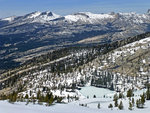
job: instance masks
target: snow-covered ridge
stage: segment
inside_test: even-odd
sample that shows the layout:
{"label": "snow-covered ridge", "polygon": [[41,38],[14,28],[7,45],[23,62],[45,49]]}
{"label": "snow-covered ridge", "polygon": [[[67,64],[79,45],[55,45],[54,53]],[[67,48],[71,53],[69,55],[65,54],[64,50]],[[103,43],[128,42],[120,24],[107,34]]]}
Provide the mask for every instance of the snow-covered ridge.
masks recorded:
{"label": "snow-covered ridge", "polygon": [[114,58],[116,59],[122,55],[123,54],[127,54],[129,51],[131,55],[132,54],[133,54],[138,50],[142,48],[142,49],[146,49],[150,48],[150,37],[149,37],[142,39],[138,41],[136,41],[132,43],[126,45],[120,48],[124,50],[120,51],[116,50],[113,54]]}
{"label": "snow-covered ridge", "polygon": [[20,23],[21,22],[25,23],[23,22],[34,23],[32,22],[46,23],[50,21],[61,17],[61,16],[56,14],[49,11],[45,12],[41,12],[37,11],[38,12],[33,12],[29,14],[23,15],[25,16],[13,17],[15,16],[9,17],[2,19],[4,21],[15,22],[13,21],[18,22]]}
{"label": "snow-covered ridge", "polygon": [[114,15],[108,14],[95,14],[88,12],[81,12],[79,13],[78,13],[70,15],[65,16],[66,21],[67,20],[76,22],[80,20],[81,21],[87,22],[88,21],[92,22],[93,20],[93,22],[97,20],[98,18],[98,20],[103,19],[114,18]]}
{"label": "snow-covered ridge", "polygon": [[[20,16],[22,20],[27,21],[32,19],[32,22],[48,23],[52,20],[55,20],[57,23],[57,18],[59,18],[63,17],[64,19],[64,21],[73,22],[79,22],[77,21],[81,22],[94,23],[99,23],[104,20],[109,21],[111,20],[109,19],[118,19],[122,20],[131,21],[134,23],[143,23],[148,22],[150,21],[150,17],[149,13],[142,14],[138,14],[133,12],[129,13],[113,13],[115,12],[106,14],[100,13],[102,14],[96,14],[89,12],[81,12],[77,13],[64,16],[61,16],[49,11],[45,12],[41,12],[37,11],[37,12],[30,13],[23,16]],[[3,21],[7,21],[12,22],[16,20],[17,18],[16,19],[13,15],[12,17],[10,17],[2,19]]]}
{"label": "snow-covered ridge", "polygon": [[29,14],[30,15],[26,18],[37,18],[35,17],[40,16],[41,12],[36,12]]}
{"label": "snow-covered ridge", "polygon": [[14,20],[15,18],[15,16],[10,16],[12,17],[8,17],[1,20],[5,21],[9,21],[10,22]]}
{"label": "snow-covered ridge", "polygon": [[61,17],[61,16],[56,14],[49,11],[45,12],[36,12],[32,13],[27,16],[27,19],[33,19],[33,22],[39,22],[43,23],[48,22],[57,18]]}
{"label": "snow-covered ridge", "polygon": [[127,21],[131,21],[131,20],[135,23],[141,23],[148,22],[150,18],[150,16],[147,14],[138,14],[134,12],[130,12],[132,13],[118,13],[118,16],[122,16],[120,17],[127,20]]}

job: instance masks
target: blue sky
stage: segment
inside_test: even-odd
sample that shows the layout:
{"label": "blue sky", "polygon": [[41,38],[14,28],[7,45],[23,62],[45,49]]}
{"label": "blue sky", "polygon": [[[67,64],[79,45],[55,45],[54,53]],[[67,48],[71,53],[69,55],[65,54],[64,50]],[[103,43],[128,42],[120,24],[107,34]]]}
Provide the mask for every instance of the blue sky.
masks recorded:
{"label": "blue sky", "polygon": [[78,12],[85,12],[102,13],[106,13],[114,11],[115,12],[130,12],[145,13],[149,8],[150,10],[150,0],[0,0],[0,18],[2,18],[14,15],[23,15],[31,12],[38,11],[51,11],[58,14],[63,15],[65,15]]}

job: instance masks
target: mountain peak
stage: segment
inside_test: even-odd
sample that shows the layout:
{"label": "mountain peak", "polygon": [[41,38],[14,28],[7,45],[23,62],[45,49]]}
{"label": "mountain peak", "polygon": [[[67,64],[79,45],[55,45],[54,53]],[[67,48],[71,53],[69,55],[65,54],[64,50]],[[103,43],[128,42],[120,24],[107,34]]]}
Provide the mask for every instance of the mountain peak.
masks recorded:
{"label": "mountain peak", "polygon": [[55,14],[49,11],[45,11],[47,12],[42,12],[41,15],[53,16]]}
{"label": "mountain peak", "polygon": [[30,20],[30,22],[38,22],[43,23],[48,22],[52,20],[60,17],[60,16],[56,14],[49,11],[43,12],[35,11],[37,12],[33,12],[24,16],[24,18],[23,16],[24,20]]}

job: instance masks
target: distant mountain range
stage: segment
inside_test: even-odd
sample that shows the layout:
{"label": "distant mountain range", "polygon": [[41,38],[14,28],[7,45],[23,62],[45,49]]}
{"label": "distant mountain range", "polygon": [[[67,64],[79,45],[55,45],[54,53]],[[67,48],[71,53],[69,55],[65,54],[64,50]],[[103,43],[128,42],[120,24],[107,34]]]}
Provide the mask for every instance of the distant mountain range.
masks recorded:
{"label": "distant mountain range", "polygon": [[114,12],[107,14],[95,14],[88,12],[81,12],[65,16],[61,16],[51,12],[35,12],[22,16],[14,16],[2,19],[0,19],[0,70],[8,69],[16,66],[35,56],[38,56],[52,50],[68,46],[94,44],[108,43],[114,41],[123,39],[128,37],[133,36],[144,33],[150,31],[150,9],[146,14],[127,13],[114,13]]}

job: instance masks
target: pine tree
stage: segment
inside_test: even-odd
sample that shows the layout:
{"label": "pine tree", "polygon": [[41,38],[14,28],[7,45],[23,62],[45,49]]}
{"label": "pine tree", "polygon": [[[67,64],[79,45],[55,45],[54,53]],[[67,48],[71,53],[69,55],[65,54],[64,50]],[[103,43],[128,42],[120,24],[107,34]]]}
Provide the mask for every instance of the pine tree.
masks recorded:
{"label": "pine tree", "polygon": [[145,94],[141,95],[141,98],[136,101],[136,107],[139,108],[143,108],[144,107],[145,99]]}
{"label": "pine tree", "polygon": [[9,102],[13,103],[16,102],[17,98],[17,94],[18,93],[14,92],[13,93],[9,95],[8,100],[9,98]]}
{"label": "pine tree", "polygon": [[114,90],[114,86],[112,82],[110,89],[111,90],[115,91]]}
{"label": "pine tree", "polygon": [[49,105],[53,105],[52,104],[54,101],[53,95],[52,94],[49,100]]}
{"label": "pine tree", "polygon": [[25,99],[28,99],[29,97],[27,93],[25,96]]}
{"label": "pine tree", "polygon": [[133,96],[133,92],[130,88],[127,92],[127,97],[132,97]]}
{"label": "pine tree", "polygon": [[99,110],[100,108],[100,104],[99,102],[97,107],[98,107]]}
{"label": "pine tree", "polygon": [[32,95],[32,91],[30,89],[30,98]]}
{"label": "pine tree", "polygon": [[133,106],[131,102],[129,102],[129,108],[127,109],[132,110],[133,110]]}
{"label": "pine tree", "polygon": [[115,102],[114,105],[116,107],[118,107],[118,97],[116,93],[114,96],[113,102],[114,101]]}
{"label": "pine tree", "polygon": [[132,103],[133,107],[134,105],[135,101],[134,103],[134,98],[132,98]]}
{"label": "pine tree", "polygon": [[146,100],[150,100],[150,86],[148,84],[146,94]]}
{"label": "pine tree", "polygon": [[139,108],[139,103],[140,105],[138,98],[136,101],[136,107]]}
{"label": "pine tree", "polygon": [[41,91],[39,90],[38,89],[37,95],[37,99],[39,99],[41,95]]}
{"label": "pine tree", "polygon": [[93,98],[96,98],[96,95],[94,95]]}
{"label": "pine tree", "polygon": [[121,111],[123,108],[123,104],[121,100],[120,103],[118,107]]}
{"label": "pine tree", "polygon": [[44,101],[48,103],[49,101],[49,93],[47,93],[45,97]]}
{"label": "pine tree", "polygon": [[121,93],[119,93],[119,98],[123,98],[125,96]]}
{"label": "pine tree", "polygon": [[70,98],[69,94],[67,97],[69,103]]}
{"label": "pine tree", "polygon": [[108,107],[109,109],[110,107],[112,111],[113,106],[111,103]]}
{"label": "pine tree", "polygon": [[141,94],[141,104],[144,105],[145,101],[145,95],[144,92],[142,96]]}

